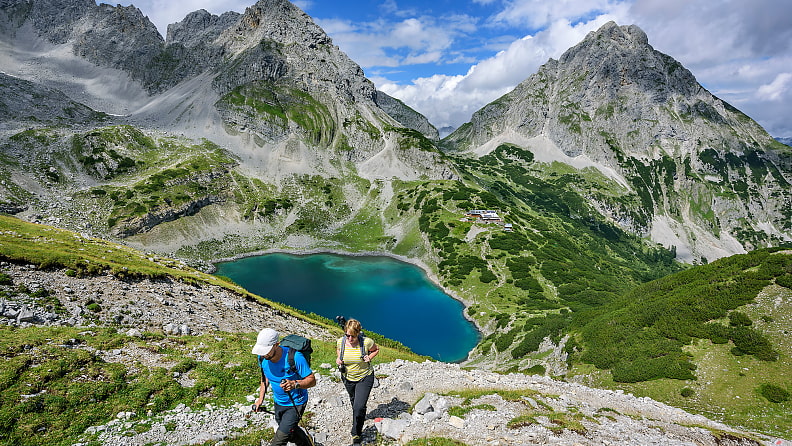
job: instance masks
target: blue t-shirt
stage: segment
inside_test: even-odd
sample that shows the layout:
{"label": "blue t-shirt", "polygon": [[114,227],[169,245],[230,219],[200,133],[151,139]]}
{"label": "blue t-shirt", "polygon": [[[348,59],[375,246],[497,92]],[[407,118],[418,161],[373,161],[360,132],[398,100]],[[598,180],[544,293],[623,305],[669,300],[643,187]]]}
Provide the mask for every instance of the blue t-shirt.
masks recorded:
{"label": "blue t-shirt", "polygon": [[[262,369],[266,377],[269,381],[273,394],[273,399],[276,404],[283,406],[290,406],[293,404],[287,393],[279,386],[282,379],[293,380],[299,380],[313,373],[302,353],[296,351],[294,357],[296,373],[289,374],[289,366],[287,358],[290,347],[280,346],[283,350],[280,360],[276,363],[266,360],[260,359]],[[290,392],[295,404],[298,405],[306,404],[308,399],[308,393],[307,389],[295,389]]]}

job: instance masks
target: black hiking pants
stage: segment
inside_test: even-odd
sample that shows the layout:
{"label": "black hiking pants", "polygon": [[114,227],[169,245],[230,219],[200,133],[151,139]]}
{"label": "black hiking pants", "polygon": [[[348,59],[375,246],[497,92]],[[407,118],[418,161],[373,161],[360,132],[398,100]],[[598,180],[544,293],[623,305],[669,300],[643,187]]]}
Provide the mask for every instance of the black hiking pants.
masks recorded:
{"label": "black hiking pants", "polygon": [[301,415],[305,409],[305,405],[291,406],[281,406],[276,403],[274,406],[275,420],[278,424],[278,428],[269,446],[286,446],[288,442],[294,443],[298,446],[313,446],[313,442],[309,436],[298,425]]}
{"label": "black hiking pants", "polygon": [[369,396],[374,383],[375,374],[371,373],[359,381],[352,381],[344,380],[344,384],[349,396],[353,411],[353,419],[351,435],[356,436],[361,436],[366,414],[366,407]]}

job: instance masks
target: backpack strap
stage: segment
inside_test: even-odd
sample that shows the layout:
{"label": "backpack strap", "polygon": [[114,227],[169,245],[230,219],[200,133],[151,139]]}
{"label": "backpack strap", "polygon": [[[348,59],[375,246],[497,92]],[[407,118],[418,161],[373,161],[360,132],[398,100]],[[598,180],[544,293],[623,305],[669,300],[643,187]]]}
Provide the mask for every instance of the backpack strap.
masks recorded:
{"label": "backpack strap", "polygon": [[365,342],[365,338],[361,333],[358,338],[359,342],[360,349],[361,353],[361,360],[362,362],[364,355],[365,357],[365,345],[364,347]]}
{"label": "backpack strap", "polygon": [[260,355],[258,355],[258,359],[257,363],[258,363],[259,370],[261,373],[261,382],[264,383],[265,387],[265,395],[267,390],[268,385],[268,381],[265,376],[263,369],[263,357]]}
{"label": "backpack strap", "polygon": [[[289,367],[287,371],[289,374],[297,374],[297,370],[294,355],[295,357],[296,350],[293,348],[288,348],[287,357],[287,361],[289,365]],[[304,377],[300,377],[301,380]]]}
{"label": "backpack strap", "polygon": [[[361,333],[358,337],[360,350],[361,354],[361,361],[365,355],[365,345],[364,347],[365,338]],[[341,340],[340,354],[340,358],[343,364],[344,353],[346,341],[346,337],[342,337]]]}

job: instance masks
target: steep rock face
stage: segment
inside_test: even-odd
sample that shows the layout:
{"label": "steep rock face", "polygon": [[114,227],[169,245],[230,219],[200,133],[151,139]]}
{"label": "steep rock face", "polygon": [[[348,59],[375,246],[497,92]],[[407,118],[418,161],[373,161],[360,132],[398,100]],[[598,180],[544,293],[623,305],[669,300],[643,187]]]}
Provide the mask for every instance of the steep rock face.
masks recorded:
{"label": "steep rock face", "polygon": [[53,0],[49,1],[29,0],[6,0],[0,4],[0,21],[2,28],[9,34],[14,35],[17,28],[21,26],[29,19],[34,29],[42,36],[53,43],[66,43],[71,36],[76,23],[88,14],[97,9],[96,3],[91,0]]}
{"label": "steep rock face", "polygon": [[212,42],[224,31],[234,25],[239,21],[241,14],[234,12],[227,12],[219,16],[213,15],[203,9],[193,12],[189,14],[180,22],[168,25],[166,41],[168,45],[173,45],[178,44],[188,48],[193,48],[205,45]]}
{"label": "steep rock face", "polygon": [[102,120],[105,116],[101,113],[97,112],[82,104],[72,101],[60,91],[49,88],[15,77],[0,73],[0,129],[13,128],[32,122],[55,124],[64,122],[81,123],[92,123]]}
{"label": "steep rock face", "polygon": [[221,64],[225,53],[225,49],[214,42],[221,33],[238,22],[240,14],[233,12],[228,12],[218,16],[213,15],[204,10],[200,10],[191,13],[182,21],[168,26],[166,43],[161,53],[153,60],[149,70],[152,74],[149,84],[154,84],[158,81],[161,86],[158,90],[169,88],[184,80],[194,78],[210,68],[215,68]]}
{"label": "steep rock face", "polygon": [[155,60],[163,50],[164,42],[154,25],[134,6],[112,6],[105,4],[98,5],[92,0],[16,0],[4,5],[0,14],[1,25],[7,35],[13,36],[27,21],[38,36],[52,44],[69,44],[74,54],[98,66],[120,69],[128,73],[151,92],[158,91],[162,74],[151,70],[151,66],[156,66]]}
{"label": "steep rock face", "polygon": [[[228,133],[249,136],[258,147],[275,146],[264,162],[270,172],[282,172],[297,168],[304,172],[322,172],[333,174],[343,174],[345,163],[352,163],[363,177],[386,178],[393,176],[407,179],[455,177],[452,170],[437,152],[418,150],[424,146],[417,138],[403,138],[399,128],[406,125],[389,116],[375,101],[376,93],[373,83],[366,78],[361,68],[344,54],[309,16],[286,0],[262,0],[247,9],[235,25],[227,29],[217,38],[216,43],[225,49],[228,62],[219,68],[213,83],[214,89],[221,97],[216,105]],[[406,150],[388,151],[394,144]],[[383,155],[395,153],[396,160],[389,156]],[[314,146],[321,151],[310,151]]]}
{"label": "steep rock face", "polygon": [[439,140],[439,132],[424,116],[411,108],[398,99],[392,97],[381,91],[376,91],[375,99],[378,106],[382,109],[398,122],[408,128],[418,131],[428,138],[434,141]]}
{"label": "steep rock face", "polygon": [[[268,50],[273,46],[277,46],[288,58],[290,76],[315,96],[327,96],[343,101],[360,101],[364,103],[372,103],[375,92],[373,84],[363,75],[362,69],[332,44],[332,40],[326,34],[308,15],[286,0],[262,0],[246,10],[236,25],[223,32],[217,43],[227,48],[230,57],[237,58],[242,55]],[[240,85],[252,79],[237,78]]]}
{"label": "steep rock face", "polygon": [[[337,48],[323,30],[316,25],[310,17],[286,0],[262,0],[246,10],[236,25],[225,31],[218,39],[218,43],[227,49],[232,62],[225,67],[214,83],[216,91],[222,96],[240,86],[262,81],[278,83],[264,88],[287,102],[312,102],[323,104],[331,120],[337,123],[354,122],[358,115],[365,115],[364,120],[387,120],[386,114],[373,111],[374,85],[363,74],[362,69]],[[306,93],[310,98],[297,99],[298,91]],[[308,107],[320,114],[325,112],[314,105]],[[277,105],[268,98],[261,98],[269,105]]]}
{"label": "steep rock face", "polygon": [[135,7],[101,5],[75,24],[71,38],[74,53],[97,65],[120,69],[130,73],[133,78],[138,79],[151,91],[155,80],[145,74],[151,71],[147,69],[162,50],[163,41],[153,24]]}
{"label": "steep rock face", "polygon": [[[790,152],[774,141],[758,124],[700,86],[693,75],[674,59],[651,48],[644,32],[635,26],[618,26],[612,21],[563,54],[559,61],[551,60],[512,91],[475,113],[471,121],[444,140],[449,148],[483,154],[505,141],[536,150],[539,145],[552,147],[558,160],[583,159],[629,187],[640,199],[642,208],[631,211],[644,217],[627,221],[619,209],[608,216],[633,232],[646,235],[667,246],[676,246],[682,260],[711,259],[792,238],[789,208],[792,203]],[[613,205],[594,203],[601,210]]]}

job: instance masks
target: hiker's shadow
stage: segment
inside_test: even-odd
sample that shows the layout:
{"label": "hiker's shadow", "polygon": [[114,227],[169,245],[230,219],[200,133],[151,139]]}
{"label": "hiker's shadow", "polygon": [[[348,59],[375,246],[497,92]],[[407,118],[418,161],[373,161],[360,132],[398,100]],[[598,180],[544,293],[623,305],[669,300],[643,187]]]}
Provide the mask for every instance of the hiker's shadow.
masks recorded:
{"label": "hiker's shadow", "polygon": [[369,412],[366,417],[367,419],[386,418],[398,418],[399,414],[408,412],[411,405],[394,397],[388,404],[380,404],[374,409]]}

